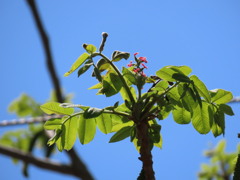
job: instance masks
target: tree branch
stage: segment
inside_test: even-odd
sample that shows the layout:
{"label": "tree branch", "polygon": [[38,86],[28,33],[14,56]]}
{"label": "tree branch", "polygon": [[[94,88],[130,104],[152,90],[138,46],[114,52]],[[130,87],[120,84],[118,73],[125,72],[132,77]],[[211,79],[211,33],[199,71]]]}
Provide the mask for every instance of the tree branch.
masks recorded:
{"label": "tree branch", "polygon": [[2,146],[0,144],[0,153],[10,157],[18,159],[23,161],[27,163],[30,163],[40,168],[53,171],[60,173],[71,175],[73,175],[79,177],[74,171],[72,167],[68,165],[66,165],[51,161],[48,159],[43,159],[37,158],[33,156],[30,154],[22,152],[16,149],[11,148]]}
{"label": "tree branch", "polygon": [[46,62],[48,70],[50,74],[51,79],[55,89],[57,98],[59,102],[63,103],[64,101],[64,99],[61,92],[60,83],[56,74],[52,57],[52,55],[50,47],[49,39],[44,28],[40,17],[35,3],[35,0],[26,0],[31,10],[38,30],[40,35],[45,53],[46,57]]}
{"label": "tree branch", "polygon": [[240,102],[240,97],[238,96],[239,97],[235,97],[228,103]]}
{"label": "tree branch", "polygon": [[36,117],[24,118],[9,120],[4,120],[0,121],[0,127],[4,127],[8,126],[17,125],[29,124],[34,123],[44,122],[50,119],[55,118],[60,118],[63,116],[57,115],[52,115],[50,116],[42,116]]}

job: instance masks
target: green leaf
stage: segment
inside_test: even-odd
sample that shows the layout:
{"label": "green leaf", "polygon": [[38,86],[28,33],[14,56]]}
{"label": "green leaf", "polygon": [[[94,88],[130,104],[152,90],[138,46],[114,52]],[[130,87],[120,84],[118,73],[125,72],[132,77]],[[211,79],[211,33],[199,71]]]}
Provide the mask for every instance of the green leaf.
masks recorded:
{"label": "green leaf", "polygon": [[122,71],[123,75],[123,77],[127,80],[132,84],[136,85],[137,83],[137,81],[135,75],[131,72],[133,71],[131,71],[127,68],[123,67]]}
{"label": "green leaf", "polygon": [[202,109],[198,103],[197,107],[194,110],[192,118],[192,123],[195,129],[201,134],[207,134],[210,130],[212,125],[213,119],[213,112],[211,108],[208,103],[204,102],[202,104]]}
{"label": "green leaf", "polygon": [[96,123],[94,118],[90,119],[85,119],[81,114],[79,117],[79,127],[78,131],[79,139],[81,143],[82,144],[86,144],[93,140],[94,137],[96,132]]}
{"label": "green leaf", "polygon": [[107,114],[103,113],[103,114],[97,117],[96,120],[98,127],[102,133],[107,134],[111,132],[112,128],[112,118],[111,114]]}
{"label": "green leaf", "polygon": [[161,80],[163,81],[158,82],[152,89],[153,90],[155,90],[159,92],[160,93],[165,92],[169,85],[167,81]]}
{"label": "green leaf", "polygon": [[56,143],[57,140],[61,137],[62,131],[61,129],[57,129],[55,132],[54,136],[52,138],[51,137],[47,143],[49,146],[54,145],[52,144]]}
{"label": "green leaf", "polygon": [[97,117],[101,115],[103,111],[103,109],[94,108],[90,107],[90,108],[84,111],[83,116],[85,119],[89,119]]}
{"label": "green leaf", "polygon": [[111,138],[109,142],[110,143],[117,142],[122,140],[130,136],[131,132],[131,128],[132,128],[131,126],[127,126],[125,127],[124,127],[115,133]]}
{"label": "green leaf", "polygon": [[96,76],[97,80],[100,82],[102,82],[102,78],[101,73],[98,68],[94,67],[94,76]]}
{"label": "green leaf", "polygon": [[64,108],[60,106],[62,104],[55,102],[49,102],[47,103],[46,103],[40,106],[41,109],[47,114],[54,114],[67,115],[71,115],[74,111],[74,109],[72,108]]}
{"label": "green leaf", "polygon": [[90,54],[94,54],[92,53],[96,52],[97,49],[94,45],[90,44],[83,44],[83,48]]}
{"label": "green leaf", "polygon": [[175,73],[172,75],[172,79],[173,78],[178,81],[183,82],[191,82],[190,78],[187,76],[183,74],[179,73]]}
{"label": "green leaf", "polygon": [[234,113],[231,107],[225,104],[220,104],[219,107],[220,110],[226,114],[232,116],[234,115]]}
{"label": "green leaf", "polygon": [[78,57],[78,59],[74,62],[69,71],[64,74],[65,77],[68,76],[73,72],[79,67],[88,59],[89,59],[90,56],[88,55],[90,54],[84,53]]}
{"label": "green leaf", "polygon": [[52,119],[50,119],[45,122],[44,127],[46,130],[50,130],[61,129],[62,123],[62,119],[56,118]]}
{"label": "green leaf", "polygon": [[213,125],[212,128],[212,132],[214,135],[216,137],[222,134],[224,135],[225,133],[225,120],[224,113],[220,111],[216,111],[218,112],[215,112],[213,117],[214,117]]}
{"label": "green leaf", "polygon": [[177,106],[173,107],[175,108],[172,112],[173,114],[173,118],[176,123],[181,124],[187,124],[191,122],[191,113],[184,108],[182,107]]}
{"label": "green leaf", "polygon": [[98,84],[91,86],[93,87],[88,88],[89,90],[92,89],[101,89],[102,87],[102,83],[98,83]]}
{"label": "green leaf", "polygon": [[111,68],[110,64],[104,59],[100,59],[97,63],[97,68],[98,68],[100,72],[102,72]]}
{"label": "green leaf", "polygon": [[230,102],[232,100],[233,96],[231,92],[221,89],[217,89],[213,90],[210,90],[210,93],[212,102],[213,102],[217,104],[224,104]]}
{"label": "green leaf", "polygon": [[64,123],[63,127],[63,131],[61,135],[63,146],[64,149],[69,150],[72,148],[76,140],[77,134],[78,122],[79,118],[75,116],[70,118]]}
{"label": "green leaf", "polygon": [[93,61],[91,59],[87,61],[84,66],[79,69],[78,72],[78,77],[83,74],[93,65]]}
{"label": "green leaf", "polygon": [[106,73],[108,74],[104,77],[103,82],[103,87],[102,92],[108,97],[109,97],[116,94],[121,90],[122,86],[122,82],[120,78],[119,78],[117,74],[113,73]]}
{"label": "green leaf", "polygon": [[166,66],[156,72],[156,75],[162,79],[167,81],[174,82],[177,80],[172,77],[174,76],[172,75],[177,76],[173,74],[177,74],[175,73],[180,74],[182,74],[186,76],[190,73],[191,73],[191,68],[190,68],[187,66]]}
{"label": "green leaf", "polygon": [[211,102],[211,98],[209,92],[204,83],[200,80],[199,79],[197,76],[193,75],[189,78],[194,82],[194,87],[198,90],[199,94],[208,102]]}
{"label": "green leaf", "polygon": [[114,53],[112,55],[112,61],[115,62],[122,60],[120,59],[125,59],[126,60],[130,57],[130,53],[118,51],[114,51]]}

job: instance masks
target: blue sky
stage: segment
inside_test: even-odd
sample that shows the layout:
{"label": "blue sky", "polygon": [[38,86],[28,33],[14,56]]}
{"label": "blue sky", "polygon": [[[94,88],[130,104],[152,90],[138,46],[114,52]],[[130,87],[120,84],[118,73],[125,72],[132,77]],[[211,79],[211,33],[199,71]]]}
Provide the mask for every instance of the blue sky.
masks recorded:
{"label": "blue sky", "polygon": [[[209,89],[222,88],[230,91],[236,96],[240,96],[239,84],[240,74],[239,69],[240,49],[240,2],[236,0],[229,1],[219,0],[199,0],[195,1],[185,0],[179,0],[164,1],[154,0],[146,1],[142,0],[120,1],[107,0],[95,1],[79,1],[75,0],[67,1],[60,0],[44,1],[37,0],[37,2],[44,25],[51,40],[51,45],[58,75],[65,93],[75,93],[74,103],[98,107],[105,107],[117,101],[118,96],[107,99],[103,96],[95,96],[95,90],[90,91],[86,89],[97,82],[88,73],[79,79],[75,73],[69,77],[63,77],[77,57],[83,52],[82,43],[100,44],[102,32],[108,32],[109,36],[104,52],[109,57],[114,50],[126,51],[132,53],[139,52],[141,56],[146,56],[149,62],[146,74],[151,75],[165,65],[187,65],[191,67],[196,75],[206,84]],[[29,9],[24,0],[0,0],[0,60],[1,74],[0,81],[1,87],[0,92],[0,120],[16,118],[7,112],[7,105],[22,93],[27,93],[39,102],[44,103],[48,98],[52,87],[45,64],[45,60],[39,36]],[[160,122],[162,126],[163,150],[153,149],[154,167],[157,179],[171,180],[176,179],[196,179],[196,175],[200,168],[200,163],[208,161],[203,155],[203,150],[208,148],[210,142],[214,145],[223,138],[227,139],[227,151],[235,151],[238,142],[237,135],[240,131],[239,122],[240,111],[239,104],[231,104],[236,116],[226,118],[226,133],[225,137],[214,138],[212,134],[204,135],[198,134],[191,125],[179,125],[173,122],[172,117]],[[98,132],[93,142],[83,146],[77,143],[77,151],[87,164],[97,180],[125,179],[129,180],[136,179],[141,167],[137,152],[128,140],[113,144],[107,144],[111,135],[104,135]],[[20,165],[13,165],[10,159],[0,155],[1,178],[6,179],[23,179]],[[39,170],[31,166],[30,171],[30,179],[54,178],[68,180],[72,180],[76,178]],[[0,135],[11,129],[24,128],[24,126],[0,128]],[[57,153],[54,158],[67,162],[66,156],[62,153]],[[122,61],[118,66],[125,66],[130,61]]]}

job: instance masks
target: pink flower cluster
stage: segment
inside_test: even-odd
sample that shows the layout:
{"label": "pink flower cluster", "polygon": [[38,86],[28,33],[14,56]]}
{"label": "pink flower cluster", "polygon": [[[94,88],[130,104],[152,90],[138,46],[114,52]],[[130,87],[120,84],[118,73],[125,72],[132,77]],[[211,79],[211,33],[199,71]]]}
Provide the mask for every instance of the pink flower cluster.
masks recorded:
{"label": "pink flower cluster", "polygon": [[[133,64],[133,63],[131,60],[130,63],[126,66],[130,67],[134,66],[133,72],[140,74],[142,76],[146,77],[146,75],[143,71],[143,70],[149,68],[143,63],[148,63],[147,58],[145,57],[141,57],[137,58],[136,55],[140,54],[138,53],[134,53],[134,57],[135,57],[136,64]],[[142,67],[139,66],[141,65]]]}

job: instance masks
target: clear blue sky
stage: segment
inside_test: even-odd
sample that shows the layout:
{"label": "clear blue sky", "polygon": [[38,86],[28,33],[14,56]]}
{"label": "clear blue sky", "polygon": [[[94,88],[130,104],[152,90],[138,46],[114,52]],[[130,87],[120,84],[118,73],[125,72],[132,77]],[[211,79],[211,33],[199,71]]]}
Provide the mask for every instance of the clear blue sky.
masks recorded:
{"label": "clear blue sky", "polygon": [[[107,99],[103,96],[95,96],[95,90],[86,90],[97,81],[90,78],[88,73],[78,80],[76,73],[69,77],[62,77],[75,60],[83,51],[82,43],[90,43],[98,46],[101,40],[101,32],[109,32],[109,37],[105,50],[105,55],[110,56],[113,50],[127,51],[131,53],[140,52],[140,56],[146,56],[149,62],[146,74],[150,75],[165,65],[188,65],[199,78],[204,81],[209,89],[222,88],[233,92],[236,97],[240,95],[239,83],[240,75],[240,1],[236,0],[229,1],[223,0],[180,0],[163,1],[155,0],[126,0],[118,1],[114,0],[82,1],[77,0],[67,1],[60,0],[42,1],[38,0],[37,3],[46,29],[51,39],[51,45],[58,75],[66,92],[75,94],[74,103],[100,107],[108,106],[115,102],[117,97]],[[0,82],[1,86],[0,91],[0,120],[16,118],[7,112],[7,107],[10,102],[24,92],[35,98],[39,102],[44,103],[48,98],[52,86],[46,69],[43,51],[35,25],[29,9],[24,0],[0,0],[0,61],[1,73]],[[176,179],[185,179],[189,180],[196,179],[196,175],[200,168],[200,163],[208,161],[203,155],[203,150],[208,148],[209,143],[215,144],[223,138],[227,139],[227,151],[235,151],[238,142],[237,135],[240,130],[239,119],[240,113],[239,104],[232,104],[236,117],[226,117],[226,133],[225,137],[214,138],[212,134],[203,135],[198,134],[191,125],[179,125],[173,122],[171,116],[162,122],[163,149],[153,149],[154,167],[157,179],[171,180]],[[128,140],[113,144],[107,144],[111,135],[103,135],[98,132],[93,142],[84,146],[77,144],[77,151],[85,161],[97,180],[131,180],[136,179],[141,167],[137,152]],[[25,179],[21,173],[21,165],[13,165],[10,159],[0,155],[0,165],[1,179],[16,179],[21,180]],[[31,166],[29,179],[35,180],[55,178],[59,180],[74,180],[75,178],[41,170]],[[0,128],[0,135],[11,129],[24,128],[24,125],[12,128]],[[55,158],[67,162],[66,156],[62,153],[57,153]],[[125,65],[129,62],[123,62],[118,65]]]}

